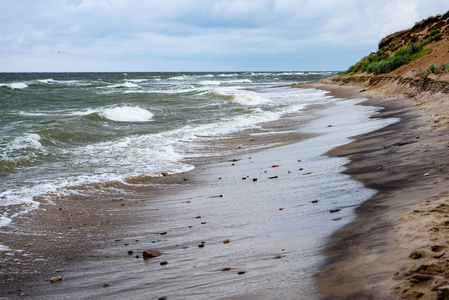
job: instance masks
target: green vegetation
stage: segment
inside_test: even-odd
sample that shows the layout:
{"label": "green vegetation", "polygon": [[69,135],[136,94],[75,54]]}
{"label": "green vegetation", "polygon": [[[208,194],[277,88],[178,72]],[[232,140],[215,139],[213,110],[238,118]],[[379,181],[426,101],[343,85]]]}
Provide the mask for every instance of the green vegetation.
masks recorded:
{"label": "green vegetation", "polygon": [[449,62],[448,64],[442,63],[438,68],[433,62],[427,69],[426,67],[425,73],[426,75],[435,74],[439,74],[447,72],[449,72]]}
{"label": "green vegetation", "polygon": [[427,53],[424,49],[425,46],[434,41],[439,41],[443,35],[438,28],[431,31],[428,37],[417,42],[413,42],[406,46],[400,48],[395,52],[390,55],[384,53],[380,50],[376,53],[374,53],[364,58],[355,65],[350,67],[345,73],[358,73],[362,72],[373,73],[377,75],[391,72],[403,65],[407,64]]}

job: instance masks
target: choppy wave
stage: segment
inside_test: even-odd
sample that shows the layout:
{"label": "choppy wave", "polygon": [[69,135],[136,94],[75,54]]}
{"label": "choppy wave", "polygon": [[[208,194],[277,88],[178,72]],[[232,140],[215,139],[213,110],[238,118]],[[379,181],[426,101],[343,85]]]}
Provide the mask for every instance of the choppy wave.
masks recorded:
{"label": "choppy wave", "polygon": [[0,84],[0,88],[2,86],[12,89],[24,89],[29,87],[28,84],[27,84],[23,82],[16,82],[14,83],[4,83]]}
{"label": "choppy wave", "polygon": [[110,85],[106,86],[106,88],[140,88],[142,87],[134,83],[127,81],[122,83]]}
{"label": "choppy wave", "polygon": [[153,113],[145,109],[138,107],[124,106],[122,107],[109,108],[102,110],[99,114],[104,117],[110,120],[120,122],[146,122],[151,121],[154,115]]}

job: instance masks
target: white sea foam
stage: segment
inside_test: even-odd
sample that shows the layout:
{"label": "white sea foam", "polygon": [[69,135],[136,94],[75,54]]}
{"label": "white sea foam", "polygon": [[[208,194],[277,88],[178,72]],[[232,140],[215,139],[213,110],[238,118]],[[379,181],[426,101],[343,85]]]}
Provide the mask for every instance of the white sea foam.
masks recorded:
{"label": "white sea foam", "polygon": [[[142,87],[134,83],[126,81],[126,82],[121,83],[117,84],[111,85],[106,86],[106,88],[140,88]],[[105,88],[103,87],[98,87],[101,88]]]}
{"label": "white sea foam", "polygon": [[127,82],[141,83],[149,81],[149,79],[127,79]]}
{"label": "white sea foam", "polygon": [[26,83],[22,82],[15,82],[17,83],[0,84],[0,86],[5,86],[11,89],[24,89],[28,87],[28,85]]}
{"label": "white sea foam", "polygon": [[[0,243],[0,252],[3,251],[7,251],[11,250],[10,248],[4,245],[1,245]],[[0,227],[2,227],[2,221],[0,216]]]}
{"label": "white sea foam", "polygon": [[45,83],[46,84],[55,82],[54,80],[50,78],[51,79],[38,79],[37,81],[41,83]]}
{"label": "white sea foam", "polygon": [[146,122],[151,121],[154,115],[153,113],[145,109],[139,107],[129,106],[119,107],[109,108],[102,110],[99,114],[104,117],[110,120],[120,122]]}
{"label": "white sea foam", "polygon": [[250,106],[259,105],[270,103],[272,103],[272,100],[268,98],[261,96],[261,94],[256,93],[248,91],[243,91],[245,92],[240,92],[233,95],[233,101],[242,105],[246,105]]}
{"label": "white sea foam", "polygon": [[199,84],[204,85],[219,85],[222,83],[219,81],[200,81]]}
{"label": "white sea foam", "polygon": [[239,79],[241,80],[235,79],[237,80],[230,80],[225,82],[228,83],[251,83],[253,82],[249,79]]}
{"label": "white sea foam", "polygon": [[39,142],[41,138],[39,134],[31,133],[27,133],[25,134],[17,137],[13,139],[11,143],[9,145],[10,150],[16,150],[28,148],[41,148],[43,147],[41,143]]}

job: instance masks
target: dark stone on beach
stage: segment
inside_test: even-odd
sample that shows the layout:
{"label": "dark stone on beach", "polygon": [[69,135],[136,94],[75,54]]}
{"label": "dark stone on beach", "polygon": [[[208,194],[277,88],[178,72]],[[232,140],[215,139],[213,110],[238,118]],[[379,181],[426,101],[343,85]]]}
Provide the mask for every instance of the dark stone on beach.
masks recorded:
{"label": "dark stone on beach", "polygon": [[201,217],[202,216],[199,216],[195,217],[195,219],[200,219]]}
{"label": "dark stone on beach", "polygon": [[103,288],[106,288],[110,286],[110,284],[103,284]]}
{"label": "dark stone on beach", "polygon": [[166,261],[162,261],[164,262],[160,262],[160,265],[166,265],[169,263]]}
{"label": "dark stone on beach", "polygon": [[318,203],[320,201],[318,200],[312,200],[311,203]]}
{"label": "dark stone on beach", "polygon": [[272,168],[276,168],[280,166],[278,165],[272,165]]}
{"label": "dark stone on beach", "polygon": [[207,223],[205,222],[201,222],[202,225],[203,223],[203,225]]}
{"label": "dark stone on beach", "polygon": [[243,176],[242,180],[246,180],[248,178],[244,177]]}
{"label": "dark stone on beach", "polygon": [[204,246],[204,244],[199,244],[198,246],[199,248],[203,248]]}
{"label": "dark stone on beach", "polygon": [[334,218],[336,219],[332,219],[332,221],[339,221],[343,219],[341,218]]}
{"label": "dark stone on beach", "polygon": [[330,209],[330,213],[335,213],[340,211],[342,209],[338,208],[334,208],[336,209]]}
{"label": "dark stone on beach", "polygon": [[222,271],[228,271],[232,269],[228,267],[221,270]]}
{"label": "dark stone on beach", "polygon": [[162,253],[156,250],[146,250],[144,251],[143,252],[143,259],[145,260],[160,256],[161,254],[162,256]]}
{"label": "dark stone on beach", "polygon": [[133,251],[131,249],[129,252],[128,250],[128,255],[133,255]]}
{"label": "dark stone on beach", "polygon": [[269,179],[277,179],[279,177],[277,176],[273,176],[269,177]]}
{"label": "dark stone on beach", "polygon": [[239,270],[238,275],[242,275],[246,273],[245,271],[240,271]]}
{"label": "dark stone on beach", "polygon": [[226,244],[230,242],[230,241],[231,240],[227,239],[222,242],[225,244]]}
{"label": "dark stone on beach", "polygon": [[272,258],[273,259],[280,259],[284,256],[278,255],[277,255]]}
{"label": "dark stone on beach", "polygon": [[159,300],[167,300],[167,297],[163,296],[165,297],[161,297],[157,299]]}
{"label": "dark stone on beach", "polygon": [[253,178],[253,182],[256,182],[258,179],[257,178]]}
{"label": "dark stone on beach", "polygon": [[284,210],[284,208],[279,208],[280,211]]}
{"label": "dark stone on beach", "polygon": [[138,259],[141,257],[138,255],[136,255],[135,258]]}
{"label": "dark stone on beach", "polygon": [[164,232],[160,233],[160,235],[166,235],[167,233],[168,232]]}

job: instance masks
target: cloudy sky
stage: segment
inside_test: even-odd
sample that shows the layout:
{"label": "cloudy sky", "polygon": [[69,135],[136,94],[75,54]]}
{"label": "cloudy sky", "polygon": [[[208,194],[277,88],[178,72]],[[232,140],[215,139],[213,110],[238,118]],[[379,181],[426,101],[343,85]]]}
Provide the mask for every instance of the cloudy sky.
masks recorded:
{"label": "cloudy sky", "polygon": [[418,20],[449,11],[448,0],[218,0],[0,0],[0,72],[94,71],[255,71],[344,70],[364,56],[377,49],[378,42],[386,35],[413,26]]}

